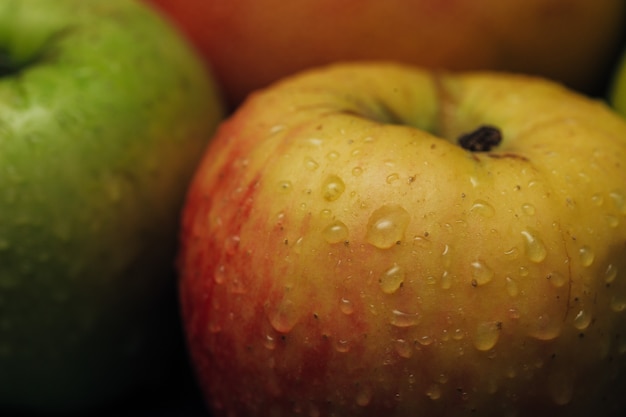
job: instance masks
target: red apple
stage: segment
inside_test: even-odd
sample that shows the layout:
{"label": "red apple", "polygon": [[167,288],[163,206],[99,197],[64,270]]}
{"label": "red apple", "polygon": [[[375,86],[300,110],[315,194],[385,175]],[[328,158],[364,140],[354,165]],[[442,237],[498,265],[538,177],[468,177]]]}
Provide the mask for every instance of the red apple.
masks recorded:
{"label": "red apple", "polygon": [[384,0],[303,0],[293,1],[271,0],[145,0],[155,4],[173,18],[190,37],[213,67],[231,103],[238,104],[249,92],[302,69],[339,60],[378,59],[392,59],[415,64],[453,69],[503,69],[545,75],[585,91],[595,90],[604,77],[616,53],[626,11],[624,0]]}
{"label": "red apple", "polygon": [[541,79],[492,73],[444,74],[395,65],[359,63],[334,66],[309,72],[252,95],[220,128],[195,175],[185,207],[179,263],[181,300],[188,344],[200,384],[216,416],[468,416],[559,416],[624,415],[626,372],[626,123],[605,105]]}

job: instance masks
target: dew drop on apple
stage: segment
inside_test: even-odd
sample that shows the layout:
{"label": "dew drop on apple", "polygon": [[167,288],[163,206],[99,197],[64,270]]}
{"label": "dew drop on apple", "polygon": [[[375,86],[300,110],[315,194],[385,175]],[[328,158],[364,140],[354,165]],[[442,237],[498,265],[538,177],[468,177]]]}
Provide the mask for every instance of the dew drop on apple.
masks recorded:
{"label": "dew drop on apple", "polygon": [[567,278],[562,274],[556,271],[552,271],[547,277],[551,284],[556,288],[560,288],[564,286],[567,282]]}
{"label": "dew drop on apple", "polygon": [[295,309],[294,303],[288,299],[284,299],[269,314],[268,318],[272,327],[279,333],[287,333],[291,331],[295,325],[298,319]]}
{"label": "dew drop on apple", "polygon": [[594,205],[599,207],[603,205],[604,203],[604,198],[602,194],[594,194],[591,198],[592,202]]}
{"label": "dew drop on apple", "polygon": [[555,339],[560,335],[561,329],[561,325],[562,319],[554,319],[546,314],[542,314],[530,323],[529,324],[529,335],[537,339],[546,341]]}
{"label": "dew drop on apple", "polygon": [[340,306],[340,310],[343,314],[350,315],[354,312],[354,309],[353,304],[350,300],[345,298],[341,298],[339,306]]}
{"label": "dew drop on apple", "polygon": [[481,286],[487,284],[492,281],[492,280],[495,275],[494,271],[483,261],[477,260],[470,264],[472,273],[472,286]]}
{"label": "dew drop on apple", "polygon": [[399,180],[400,178],[399,174],[395,173],[392,173],[386,177],[386,183],[388,184],[392,184]]}
{"label": "dew drop on apple", "polygon": [[592,319],[592,316],[585,310],[580,310],[576,315],[574,318],[574,326],[579,330],[584,330],[588,328],[591,323]]}
{"label": "dew drop on apple", "polygon": [[538,235],[538,232],[531,228],[529,228],[521,232],[521,233],[524,238],[525,248],[528,259],[532,262],[537,263],[542,262],[546,258],[547,254],[547,250],[543,242]]}
{"label": "dew drop on apple", "polygon": [[373,212],[369,219],[367,227],[366,236],[367,242],[380,249],[387,249],[392,247],[402,241],[407,227],[410,221],[410,215],[403,207],[395,205],[384,205]]}
{"label": "dew drop on apple", "polygon": [[350,345],[348,341],[344,339],[336,339],[334,343],[335,350],[340,353],[346,353],[350,351]]}
{"label": "dew drop on apple", "polygon": [[621,214],[626,214],[626,198],[623,193],[618,191],[614,191],[609,194],[609,195],[615,206]]}
{"label": "dew drop on apple", "polygon": [[587,246],[584,246],[579,249],[579,255],[582,266],[587,267],[591,266],[594,261],[595,257],[595,255],[592,249]]}
{"label": "dew drop on apple", "polygon": [[292,182],[287,180],[285,180],[279,182],[278,187],[280,192],[287,193],[291,191],[292,191]]}
{"label": "dew drop on apple", "polygon": [[611,298],[610,302],[610,306],[611,310],[617,313],[625,312],[626,308],[626,296],[622,295],[615,295]]}
{"label": "dew drop on apple", "polygon": [[335,175],[331,175],[327,177],[322,186],[322,190],[323,196],[326,201],[334,201],[340,198],[345,190],[345,184],[342,179]]}
{"label": "dew drop on apple", "polygon": [[415,326],[419,324],[421,320],[421,314],[417,312],[407,312],[396,309],[392,311],[390,322],[393,326],[401,328],[411,327]]}
{"label": "dew drop on apple", "polygon": [[263,342],[264,347],[269,350],[274,350],[276,347],[277,342],[276,339],[276,335],[274,334],[269,334],[269,333],[265,335]]}
{"label": "dew drop on apple", "polygon": [[526,203],[522,205],[522,211],[526,214],[530,216],[534,215],[536,212],[536,207],[529,203]]}
{"label": "dew drop on apple", "polygon": [[359,167],[354,167],[352,170],[352,175],[356,177],[361,176],[363,172],[363,168]]}
{"label": "dew drop on apple", "polygon": [[394,341],[394,345],[396,352],[400,357],[405,358],[407,359],[412,357],[413,353],[413,349],[410,343],[408,342],[404,339],[398,339]]}
{"label": "dew drop on apple", "polygon": [[349,232],[347,226],[343,222],[339,221],[335,221],[330,224],[325,228],[323,229],[322,234],[324,238],[328,243],[333,244],[347,241],[349,236]]}
{"label": "dew drop on apple", "polygon": [[440,385],[438,384],[433,384],[427,389],[426,394],[426,396],[430,399],[434,401],[434,400],[438,400],[441,398],[442,394],[442,390]]}
{"label": "dew drop on apple", "polygon": [[305,168],[309,171],[316,171],[319,167],[319,163],[312,158],[308,157],[309,158],[305,158],[304,164]]}
{"label": "dew drop on apple", "polygon": [[609,264],[605,271],[604,275],[604,279],[605,283],[610,284],[614,282],[617,276],[618,271],[616,267],[612,264]]}
{"label": "dew drop on apple", "polygon": [[428,335],[423,335],[417,339],[418,343],[423,346],[430,346],[434,341],[433,337],[432,337]]}
{"label": "dew drop on apple", "polygon": [[495,214],[495,209],[491,204],[484,200],[478,198],[473,204],[470,209],[470,213],[475,213],[487,218],[492,218]]}
{"label": "dew drop on apple", "polygon": [[519,293],[519,288],[516,281],[512,278],[507,276],[505,279],[505,287],[507,292],[509,296],[514,297],[516,297]]}
{"label": "dew drop on apple", "polygon": [[383,273],[379,280],[380,287],[382,291],[386,294],[392,294],[396,292],[402,285],[404,281],[405,277],[405,272],[399,265],[395,264]]}
{"label": "dew drop on apple", "polygon": [[475,334],[473,339],[473,343],[476,349],[480,351],[487,351],[492,349],[496,344],[499,338],[500,332],[500,328],[501,324],[497,322],[482,322],[477,326]]}

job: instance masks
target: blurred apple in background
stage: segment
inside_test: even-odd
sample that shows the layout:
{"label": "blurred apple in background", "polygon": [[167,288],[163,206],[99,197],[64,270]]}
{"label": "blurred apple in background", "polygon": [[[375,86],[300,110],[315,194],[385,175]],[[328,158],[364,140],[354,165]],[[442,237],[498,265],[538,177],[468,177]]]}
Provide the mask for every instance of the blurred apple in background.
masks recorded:
{"label": "blurred apple in background", "polygon": [[253,95],[221,126],[194,178],[185,208],[180,259],[180,292],[188,344],[203,392],[215,416],[399,416],[624,416],[626,364],[626,123],[605,105],[542,79],[493,73],[448,74],[380,63],[324,67],[283,81]]}
{"label": "blurred apple in background", "polygon": [[183,350],[176,303],[174,265],[180,209],[189,179],[223,112],[212,81],[199,58],[172,26],[144,4],[128,0],[3,0],[0,9],[0,415],[10,411],[60,412],[98,408],[149,384],[159,384]]}
{"label": "blurred apple in background", "polygon": [[604,78],[613,61],[625,21],[626,5],[623,0],[512,0],[504,1],[482,0],[305,0],[293,1],[271,0],[145,0],[165,11],[189,36],[212,66],[231,106],[237,105],[249,92],[302,69],[339,60],[389,59],[436,68],[510,70],[547,76],[585,92],[593,92],[605,86],[598,83]]}

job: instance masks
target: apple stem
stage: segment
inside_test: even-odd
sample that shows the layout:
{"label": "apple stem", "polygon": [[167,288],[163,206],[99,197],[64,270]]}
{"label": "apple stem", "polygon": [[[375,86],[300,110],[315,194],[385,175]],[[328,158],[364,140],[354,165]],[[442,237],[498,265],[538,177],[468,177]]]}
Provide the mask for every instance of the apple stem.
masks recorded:
{"label": "apple stem", "polygon": [[492,126],[484,125],[469,133],[461,135],[458,139],[458,142],[461,147],[472,152],[488,152],[501,143],[502,139],[502,132],[497,128]]}

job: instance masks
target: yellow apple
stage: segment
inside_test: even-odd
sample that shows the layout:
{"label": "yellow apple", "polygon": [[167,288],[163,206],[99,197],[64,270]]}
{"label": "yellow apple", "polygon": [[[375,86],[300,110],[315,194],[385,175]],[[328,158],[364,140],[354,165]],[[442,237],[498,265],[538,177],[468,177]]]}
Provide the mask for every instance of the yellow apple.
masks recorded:
{"label": "yellow apple", "polygon": [[527,76],[485,72],[450,74],[387,63],[374,62],[327,66],[288,79],[252,95],[219,129],[193,180],[184,211],[179,284],[187,341],[200,384],[216,416],[398,416],[579,416],[624,414],[626,361],[626,123],[605,105],[548,81]]}
{"label": "yellow apple", "polygon": [[519,71],[549,76],[586,92],[605,86],[598,84],[604,77],[615,55],[626,14],[626,5],[623,0],[384,0],[302,0],[294,1],[272,0],[145,0],[163,10],[188,34],[213,68],[231,104],[238,104],[249,92],[302,69],[339,60],[388,59],[433,67],[455,69],[495,69]]}

